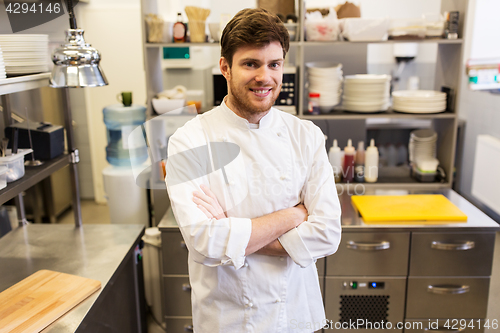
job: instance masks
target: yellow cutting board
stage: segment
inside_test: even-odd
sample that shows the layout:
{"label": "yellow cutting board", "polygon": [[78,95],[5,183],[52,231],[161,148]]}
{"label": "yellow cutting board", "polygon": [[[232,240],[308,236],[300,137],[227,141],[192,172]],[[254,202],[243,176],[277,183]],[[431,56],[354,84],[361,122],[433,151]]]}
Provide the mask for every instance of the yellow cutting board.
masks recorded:
{"label": "yellow cutting board", "polygon": [[0,333],[36,333],[42,330],[96,291],[100,289],[101,285],[100,281],[93,280],[77,276],[46,270],[40,270],[4,291],[0,295]]}
{"label": "yellow cutting board", "polygon": [[365,223],[396,223],[405,222],[435,224],[465,222],[467,221],[467,216],[443,195],[438,194],[436,195],[407,195],[395,196],[373,195],[352,196],[351,199],[354,206],[362,216]]}

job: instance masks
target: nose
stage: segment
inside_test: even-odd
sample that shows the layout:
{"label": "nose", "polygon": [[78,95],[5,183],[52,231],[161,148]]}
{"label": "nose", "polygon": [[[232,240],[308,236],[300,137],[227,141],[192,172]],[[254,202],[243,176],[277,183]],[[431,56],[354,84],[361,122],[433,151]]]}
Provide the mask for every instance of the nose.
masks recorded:
{"label": "nose", "polygon": [[265,83],[269,82],[271,77],[269,68],[266,66],[261,66],[257,71],[255,78],[255,80],[256,82]]}

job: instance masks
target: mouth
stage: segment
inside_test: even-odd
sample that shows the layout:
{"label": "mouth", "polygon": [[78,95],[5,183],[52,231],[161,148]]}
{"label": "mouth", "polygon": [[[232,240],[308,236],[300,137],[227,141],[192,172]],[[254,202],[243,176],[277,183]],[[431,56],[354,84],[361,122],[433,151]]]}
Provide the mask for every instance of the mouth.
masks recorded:
{"label": "mouth", "polygon": [[269,95],[272,90],[272,88],[260,88],[260,87],[255,89],[249,88],[250,92],[251,90],[255,96],[260,97],[265,97]]}

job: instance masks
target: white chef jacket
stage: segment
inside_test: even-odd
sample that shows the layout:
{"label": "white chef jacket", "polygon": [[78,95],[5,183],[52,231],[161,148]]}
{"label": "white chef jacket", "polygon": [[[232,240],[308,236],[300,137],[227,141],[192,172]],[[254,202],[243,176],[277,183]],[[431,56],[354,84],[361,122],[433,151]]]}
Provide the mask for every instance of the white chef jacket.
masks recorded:
{"label": "white chef jacket", "polygon": [[[194,329],[195,333],[236,332],[276,333],[285,332],[311,332],[321,328],[324,323],[325,316],[315,261],[319,258],[333,254],[337,250],[341,235],[341,211],[331,166],[328,161],[323,132],[311,122],[272,108],[260,121],[257,130],[245,119],[237,115],[223,103],[219,107],[196,117],[177,130],[169,139],[166,183],[173,211],[189,251],[188,265],[190,278]],[[307,221],[281,236],[279,241],[290,256],[244,255],[251,233],[251,219],[294,206],[303,202],[309,214]],[[194,190],[201,191],[199,184],[205,184],[214,192],[228,217],[219,220],[207,218],[192,200]],[[219,143],[228,144],[229,149],[216,151]]]}

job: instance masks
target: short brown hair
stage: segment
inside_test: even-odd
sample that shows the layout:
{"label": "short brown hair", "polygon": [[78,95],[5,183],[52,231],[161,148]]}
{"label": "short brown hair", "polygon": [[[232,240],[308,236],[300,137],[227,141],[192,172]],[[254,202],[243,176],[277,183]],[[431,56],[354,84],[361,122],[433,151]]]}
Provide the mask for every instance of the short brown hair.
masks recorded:
{"label": "short brown hair", "polygon": [[271,43],[276,41],[280,43],[283,50],[283,59],[289,49],[289,35],[286,28],[277,15],[273,14],[262,8],[252,9],[247,8],[240,11],[234,16],[224,29],[221,38],[221,56],[226,59],[231,68],[233,56],[239,47],[250,45],[259,47],[263,47]]}

